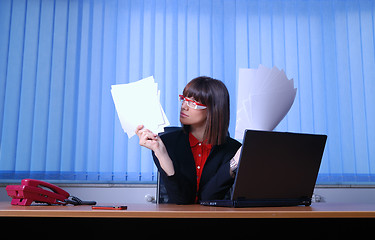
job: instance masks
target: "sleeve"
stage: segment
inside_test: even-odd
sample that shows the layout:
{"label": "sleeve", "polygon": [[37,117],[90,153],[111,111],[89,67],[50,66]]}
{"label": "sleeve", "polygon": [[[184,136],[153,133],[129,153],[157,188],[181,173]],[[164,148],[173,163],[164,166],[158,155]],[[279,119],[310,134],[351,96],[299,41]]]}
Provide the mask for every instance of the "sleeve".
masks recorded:
{"label": "sleeve", "polygon": [[195,197],[194,191],[196,191],[193,185],[179,172],[178,168],[173,160],[175,170],[175,174],[171,176],[168,176],[161,167],[159,161],[153,152],[152,154],[154,161],[160,173],[161,178],[161,182],[164,186],[167,191],[168,197],[168,203],[185,204],[189,204],[194,203],[195,200],[194,195]]}
{"label": "sleeve", "polygon": [[214,177],[212,177],[202,190],[200,199],[203,200],[215,200],[224,199],[224,198],[226,194],[233,184],[234,183],[234,179],[230,174],[230,159],[223,164],[221,166],[217,172]]}
{"label": "sleeve", "polygon": [[230,174],[230,161],[233,157],[241,145],[238,141],[232,143],[229,147],[222,150],[222,163],[215,174],[204,186],[200,193],[200,200],[215,200],[224,199],[226,194],[232,186],[234,182],[234,178]]}

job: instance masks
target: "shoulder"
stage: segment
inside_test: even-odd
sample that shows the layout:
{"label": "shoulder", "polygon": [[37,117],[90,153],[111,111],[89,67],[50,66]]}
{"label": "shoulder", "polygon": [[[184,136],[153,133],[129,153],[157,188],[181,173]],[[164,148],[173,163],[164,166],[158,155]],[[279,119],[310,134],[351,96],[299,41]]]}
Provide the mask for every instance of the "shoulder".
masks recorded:
{"label": "shoulder", "polygon": [[229,137],[227,137],[226,141],[224,144],[217,146],[218,154],[220,155],[219,153],[223,154],[228,157],[231,158],[232,158],[237,151],[242,145],[241,143],[234,139]]}
{"label": "shoulder", "polygon": [[187,138],[188,138],[188,136],[183,130],[183,128],[179,127],[166,127],[164,132],[159,134],[160,137],[165,145],[168,145],[172,143],[176,143]]}
{"label": "shoulder", "polygon": [[225,158],[232,158],[237,151],[241,146],[242,144],[233,138],[227,137],[227,138],[224,144],[215,146],[215,155],[221,156],[225,156]]}
{"label": "shoulder", "polygon": [[242,144],[236,140],[228,136],[225,143],[223,145],[226,147],[236,150],[242,146]]}

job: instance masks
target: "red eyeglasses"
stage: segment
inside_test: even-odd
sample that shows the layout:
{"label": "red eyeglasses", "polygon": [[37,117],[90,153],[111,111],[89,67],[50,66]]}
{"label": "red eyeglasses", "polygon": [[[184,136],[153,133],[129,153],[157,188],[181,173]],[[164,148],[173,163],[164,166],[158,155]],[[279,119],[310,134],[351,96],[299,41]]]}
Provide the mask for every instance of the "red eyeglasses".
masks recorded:
{"label": "red eyeglasses", "polygon": [[186,102],[188,107],[195,109],[206,109],[207,107],[206,105],[199,103],[193,100],[187,98],[182,95],[179,95],[179,99],[181,102],[182,105],[184,101],[185,102]]}

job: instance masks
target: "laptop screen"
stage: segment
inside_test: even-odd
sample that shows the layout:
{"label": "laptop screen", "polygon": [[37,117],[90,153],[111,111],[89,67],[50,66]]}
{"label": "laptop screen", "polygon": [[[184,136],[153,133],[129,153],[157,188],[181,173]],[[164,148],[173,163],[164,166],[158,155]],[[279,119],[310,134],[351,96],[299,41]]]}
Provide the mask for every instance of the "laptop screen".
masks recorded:
{"label": "laptop screen", "polygon": [[305,197],[311,198],[320,166],[327,136],[325,135],[262,131],[246,130],[238,169],[232,194],[232,200],[249,199],[289,199]]}

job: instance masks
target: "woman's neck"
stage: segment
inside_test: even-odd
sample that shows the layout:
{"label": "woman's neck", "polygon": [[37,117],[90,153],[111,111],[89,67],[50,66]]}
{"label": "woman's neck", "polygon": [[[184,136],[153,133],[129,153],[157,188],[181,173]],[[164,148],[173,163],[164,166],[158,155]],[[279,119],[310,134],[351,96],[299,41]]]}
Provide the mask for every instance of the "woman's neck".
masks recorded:
{"label": "woman's neck", "polygon": [[203,142],[205,140],[204,137],[205,130],[206,126],[206,124],[202,124],[204,125],[198,125],[200,126],[195,125],[191,125],[190,127],[190,131],[193,135],[198,141]]}

